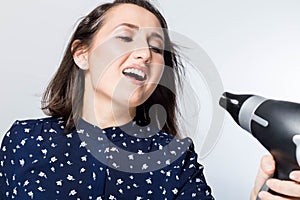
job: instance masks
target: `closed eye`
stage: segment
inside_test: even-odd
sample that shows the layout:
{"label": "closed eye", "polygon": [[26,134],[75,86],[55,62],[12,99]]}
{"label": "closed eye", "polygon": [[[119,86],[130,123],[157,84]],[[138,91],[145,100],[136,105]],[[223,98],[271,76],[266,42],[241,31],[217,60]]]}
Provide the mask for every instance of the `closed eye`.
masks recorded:
{"label": "closed eye", "polygon": [[163,49],[159,48],[160,47],[152,46],[150,45],[149,47],[152,51],[156,53],[161,54],[163,53]]}
{"label": "closed eye", "polygon": [[125,36],[117,36],[118,39],[120,39],[125,42],[131,42],[133,39],[131,37]]}

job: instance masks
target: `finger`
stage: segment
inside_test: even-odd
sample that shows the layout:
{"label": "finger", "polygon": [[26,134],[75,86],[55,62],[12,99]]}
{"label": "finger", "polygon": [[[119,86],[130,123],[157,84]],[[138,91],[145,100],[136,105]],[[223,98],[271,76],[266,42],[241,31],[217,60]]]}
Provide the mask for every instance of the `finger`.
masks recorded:
{"label": "finger", "polygon": [[253,190],[254,195],[257,194],[265,183],[268,178],[274,173],[275,167],[275,161],[274,161],[272,156],[270,155],[266,155],[262,157],[261,162],[260,169],[259,167],[258,173],[256,177],[255,184]]}
{"label": "finger", "polygon": [[275,162],[272,156],[270,155],[266,155],[264,156],[263,156],[261,160],[261,164],[260,166],[261,168],[268,177],[272,175],[274,173],[275,169]]}
{"label": "finger", "polygon": [[290,197],[292,198],[277,196],[278,195],[273,195],[268,192],[264,191],[263,191],[259,193],[258,196],[260,199],[261,200],[297,200],[297,199],[299,200],[299,198],[294,198]]}
{"label": "finger", "polygon": [[276,179],[269,179],[266,183],[267,186],[274,191],[278,193],[283,194],[289,196],[296,197],[300,198],[300,184],[296,182],[292,181],[284,181]]}
{"label": "finger", "polygon": [[295,181],[299,183],[300,183],[300,170],[296,170],[298,171],[293,171],[291,172],[289,178],[290,176],[290,179]]}

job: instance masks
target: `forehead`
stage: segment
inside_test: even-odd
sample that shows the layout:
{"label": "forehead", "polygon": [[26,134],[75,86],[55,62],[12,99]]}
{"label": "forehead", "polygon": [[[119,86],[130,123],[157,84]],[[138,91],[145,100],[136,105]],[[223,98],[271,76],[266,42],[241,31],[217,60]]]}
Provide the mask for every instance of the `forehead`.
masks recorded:
{"label": "forehead", "polygon": [[155,28],[160,29],[161,27],[160,23],[156,16],[152,13],[144,8],[141,7],[133,4],[128,4],[124,3],[114,7],[107,12],[105,16],[105,19],[103,27],[112,28],[122,23],[128,23],[133,24],[139,27],[140,28]]}

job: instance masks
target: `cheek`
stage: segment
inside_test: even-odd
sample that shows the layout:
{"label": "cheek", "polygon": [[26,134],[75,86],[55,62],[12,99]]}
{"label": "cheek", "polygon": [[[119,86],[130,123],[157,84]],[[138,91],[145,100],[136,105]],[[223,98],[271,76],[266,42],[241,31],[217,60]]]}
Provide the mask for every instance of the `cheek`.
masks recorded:
{"label": "cheek", "polygon": [[118,63],[120,63],[126,58],[124,58],[127,52],[128,52],[128,48],[124,46],[120,46],[120,44],[116,41],[113,39],[111,39],[98,45],[89,53],[89,58],[88,58],[90,74],[91,74],[93,84],[96,85],[103,80],[113,76],[115,72],[113,71],[112,66],[118,66]]}
{"label": "cheek", "polygon": [[165,66],[164,65],[163,59],[159,59],[161,60],[158,60],[158,62],[153,63],[150,69],[151,78],[150,82],[155,83],[159,83],[161,78],[164,71]]}
{"label": "cheek", "polygon": [[162,64],[156,64],[154,65],[150,67],[152,67],[150,71],[151,75],[151,78],[147,84],[146,88],[147,88],[146,92],[148,97],[151,95],[156,88],[159,83],[160,85],[161,80],[164,70],[164,65]]}

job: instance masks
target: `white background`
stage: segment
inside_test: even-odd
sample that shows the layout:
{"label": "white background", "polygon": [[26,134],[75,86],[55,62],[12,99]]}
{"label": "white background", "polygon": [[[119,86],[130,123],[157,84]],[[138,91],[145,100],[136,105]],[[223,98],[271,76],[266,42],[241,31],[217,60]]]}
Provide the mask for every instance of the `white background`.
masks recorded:
{"label": "white background", "polygon": [[[161,9],[169,24],[170,29],[186,36],[198,43],[206,52],[214,63],[221,77],[225,90],[240,93],[252,93],[271,98],[300,102],[299,84],[300,60],[300,0],[254,0],[250,1],[242,0],[200,0],[196,1],[170,0],[158,0],[154,2]],[[78,20],[103,1],[89,0],[50,0],[39,1],[35,0],[18,1],[14,0],[6,1],[1,0],[0,15],[0,23],[1,29],[0,36],[0,66],[1,70],[0,87],[1,96],[0,111],[0,126],[1,138],[14,120],[42,117],[43,115],[39,108],[41,95],[51,77],[57,68],[65,47],[66,43]],[[249,194],[253,184],[261,156],[267,153],[262,146],[248,134],[237,126],[227,114],[226,116],[221,136],[211,154],[200,162],[205,165],[205,174],[208,182],[212,187],[214,196],[218,199],[230,200],[235,199],[249,199]],[[197,150],[201,141],[194,140]]]}

